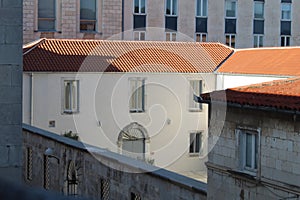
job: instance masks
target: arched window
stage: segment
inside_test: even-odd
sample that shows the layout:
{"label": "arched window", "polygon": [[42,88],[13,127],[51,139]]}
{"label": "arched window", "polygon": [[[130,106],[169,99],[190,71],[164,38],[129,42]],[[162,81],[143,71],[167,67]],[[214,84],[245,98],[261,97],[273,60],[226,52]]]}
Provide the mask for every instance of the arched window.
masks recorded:
{"label": "arched window", "polygon": [[76,196],[78,195],[77,191],[78,183],[78,176],[77,171],[75,165],[76,164],[72,161],[71,160],[68,167],[67,182],[67,195],[72,196]]}

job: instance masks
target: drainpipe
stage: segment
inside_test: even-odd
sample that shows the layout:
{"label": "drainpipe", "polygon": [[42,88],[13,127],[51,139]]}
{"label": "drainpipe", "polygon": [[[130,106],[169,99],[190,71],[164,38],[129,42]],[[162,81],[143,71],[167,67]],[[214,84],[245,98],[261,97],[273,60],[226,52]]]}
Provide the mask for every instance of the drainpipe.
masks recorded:
{"label": "drainpipe", "polygon": [[30,97],[29,95],[30,101],[29,99],[30,103],[29,105],[30,107],[30,111],[29,118],[31,127],[33,124],[33,73],[30,73],[30,84],[29,82],[30,86],[30,91],[29,93]]}

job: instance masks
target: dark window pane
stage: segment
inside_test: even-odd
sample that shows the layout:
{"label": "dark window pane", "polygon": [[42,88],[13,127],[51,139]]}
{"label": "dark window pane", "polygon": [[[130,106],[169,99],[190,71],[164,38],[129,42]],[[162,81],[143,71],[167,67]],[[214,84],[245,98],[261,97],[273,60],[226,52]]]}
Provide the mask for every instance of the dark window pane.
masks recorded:
{"label": "dark window pane", "polygon": [[196,143],[195,152],[199,153],[200,151],[201,145],[200,147],[201,143],[200,138],[200,134],[196,134]]}
{"label": "dark window pane", "polygon": [[94,0],[81,0],[80,3],[80,19],[89,20],[96,20],[96,1]]}
{"label": "dark window pane", "polygon": [[196,18],[196,32],[208,33],[207,32],[207,18]]}
{"label": "dark window pane", "polygon": [[166,7],[166,14],[169,15],[171,14],[171,0],[167,0]]}
{"label": "dark window pane", "polygon": [[145,29],[146,25],[146,16],[144,15],[134,15],[134,29]]}
{"label": "dark window pane", "polygon": [[134,3],[134,13],[139,13],[139,0],[135,0]]}
{"label": "dark window pane", "polygon": [[291,22],[289,21],[281,21],[281,35],[291,35]]}
{"label": "dark window pane", "polygon": [[236,19],[225,19],[225,33],[234,33],[235,35],[236,31]]}
{"label": "dark window pane", "polygon": [[189,151],[190,153],[194,153],[194,146],[195,134],[190,134],[190,146]]}
{"label": "dark window pane", "polygon": [[51,30],[55,30],[55,21],[53,20],[40,20],[39,18],[38,23],[38,30],[49,30],[47,31]]}
{"label": "dark window pane", "polygon": [[281,0],[282,3],[292,3],[292,0]]}
{"label": "dark window pane", "polygon": [[254,24],[252,25],[254,25],[253,29],[253,33],[256,34],[264,34],[264,20],[254,20]]}
{"label": "dark window pane", "polygon": [[39,0],[38,3],[38,18],[55,18],[55,1],[53,0]]}
{"label": "dark window pane", "polygon": [[264,18],[264,3],[262,2],[255,2],[254,7],[254,18],[262,18],[260,19]]}
{"label": "dark window pane", "polygon": [[177,31],[177,17],[171,17],[169,16],[165,18],[165,28],[171,30]]}

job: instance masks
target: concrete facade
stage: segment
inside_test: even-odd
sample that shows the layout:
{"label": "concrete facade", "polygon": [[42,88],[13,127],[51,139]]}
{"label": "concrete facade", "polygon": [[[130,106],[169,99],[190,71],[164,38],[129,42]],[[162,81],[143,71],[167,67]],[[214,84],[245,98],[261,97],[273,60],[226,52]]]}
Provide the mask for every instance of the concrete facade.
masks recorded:
{"label": "concrete facade", "polygon": [[[187,174],[205,181],[206,177],[206,168],[204,163],[207,159],[206,145],[207,135],[207,105],[203,105],[202,110],[194,111],[189,110],[189,102],[191,97],[189,80],[202,80],[203,88],[203,92],[211,92],[215,86],[215,75],[209,73],[205,74],[186,73],[182,74],[176,73],[24,73],[23,77],[24,79],[23,101],[24,105],[23,114],[23,122],[27,123],[58,134],[63,134],[70,131],[79,135],[81,141],[113,151],[123,154],[122,149],[119,139],[121,131],[130,124],[136,123],[145,129],[146,134],[145,149],[145,159],[154,161],[154,165],[180,173]],[[63,88],[62,79],[70,79],[79,80],[79,112],[72,114],[65,114],[62,110],[62,92]],[[130,89],[129,80],[138,77],[145,80],[145,112],[133,113],[129,112],[129,105]],[[201,150],[200,154],[189,154],[190,134],[193,132],[201,132],[202,137]],[[55,121],[54,127],[49,126],[50,121]],[[50,109],[44,110],[45,104]],[[47,95],[43,92],[47,90]]]}
{"label": "concrete facade", "polygon": [[23,43],[31,42],[40,38],[70,38],[93,39],[106,39],[116,34],[120,34],[115,37],[115,39],[120,39],[122,30],[122,2],[119,0],[97,0],[96,3],[97,8],[96,11],[96,26],[95,31],[80,31],[80,0],[57,0],[55,6],[55,30],[51,31],[42,31],[38,30],[38,0],[23,0],[23,10],[24,14],[23,23]]}
{"label": "concrete facade", "polygon": [[21,181],[22,163],[22,129],[21,131],[22,115],[22,0],[1,0],[0,3],[0,136],[1,134],[0,149],[1,156],[0,165],[0,177],[9,179],[15,181]]}
{"label": "concrete facade", "polygon": [[[166,170],[157,168],[146,164],[108,151],[104,149],[96,148],[68,138],[26,125],[25,124],[23,129],[24,139],[24,155],[27,159],[24,160],[24,165],[23,178],[27,185],[34,187],[45,187],[45,178],[47,182],[47,190],[54,191],[66,195],[75,195],[78,197],[84,197],[90,199],[130,199],[137,197],[144,199],[189,199],[198,199],[202,200],[206,199],[206,184],[194,180]],[[72,182],[67,181],[74,177],[76,188],[71,194],[68,188]],[[54,157],[45,157],[45,149],[52,148]],[[44,163],[46,158],[49,163]],[[69,177],[72,173],[74,176]]]}
{"label": "concrete facade", "polygon": [[[299,168],[300,170],[299,144],[300,140],[299,131],[299,114],[244,108],[240,108],[228,106],[226,112],[226,118],[220,119],[220,110],[224,111],[225,105],[214,103],[212,107],[211,120],[209,135],[210,152],[207,165],[208,169],[208,199],[282,199],[286,198],[295,199],[299,199],[300,191],[299,179],[300,175]],[[257,172],[252,172],[246,171],[240,168],[241,159],[239,153],[241,147],[238,138],[237,129],[242,129],[247,130],[257,130],[260,135],[258,150],[258,155]]]}

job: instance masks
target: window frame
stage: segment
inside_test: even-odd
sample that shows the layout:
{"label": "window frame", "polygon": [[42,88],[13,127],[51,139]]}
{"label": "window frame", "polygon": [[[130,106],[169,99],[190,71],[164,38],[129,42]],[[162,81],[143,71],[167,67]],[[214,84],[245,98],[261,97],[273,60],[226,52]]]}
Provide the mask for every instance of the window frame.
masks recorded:
{"label": "window frame", "polygon": [[[291,46],[291,36],[289,35],[281,35],[280,38],[280,44],[282,47],[286,47]],[[284,39],[284,45],[282,45],[282,39]],[[288,43],[289,43],[287,46],[287,39],[289,40]]]}
{"label": "window frame", "polygon": [[[208,14],[208,0],[196,0],[196,4],[195,15],[197,17],[202,17],[207,18]],[[199,5],[198,7],[199,3],[200,1],[200,15],[198,15],[199,12],[198,11]],[[204,3],[202,2],[206,1],[206,6],[204,9]],[[203,12],[205,9],[206,14],[203,14]]]}
{"label": "window frame", "polygon": [[[196,95],[200,96],[200,95],[203,91],[203,80],[199,79],[189,79],[189,93],[188,106],[188,110],[191,112],[201,112],[203,108],[201,103],[195,102],[194,99],[194,95]],[[195,87],[194,89],[195,84],[193,83],[196,83],[199,87],[199,91],[195,92]]]}
{"label": "window frame", "polygon": [[[40,14],[39,6],[40,0],[37,0],[37,9],[36,7],[37,15],[37,22],[36,26],[38,31],[41,32],[55,32],[57,28],[57,1],[55,0],[53,0],[54,5],[54,9],[53,13],[54,17],[53,18],[49,17],[45,18],[39,16]],[[39,28],[39,22],[41,21],[53,21],[53,29],[43,29]]]}
{"label": "window frame", "polygon": [[[253,14],[253,19],[256,20],[264,20],[265,14],[265,5],[264,1],[254,1]],[[255,4],[259,4],[263,5],[263,10],[262,17],[256,17],[255,14],[256,13],[255,10]]]}
{"label": "window frame", "polygon": [[[189,148],[188,153],[189,151],[189,156],[198,156],[202,154],[203,150],[203,132],[201,131],[190,131],[189,134]],[[198,148],[197,146],[198,143]],[[197,140],[198,138],[198,142]]]}
{"label": "window frame", "polygon": [[[254,34],[253,37],[253,47],[255,48],[259,48],[264,46],[264,35],[262,34]],[[255,45],[255,37],[257,37],[257,42]],[[260,46],[260,42],[262,38],[262,46]]]}
{"label": "window frame", "polygon": [[[97,28],[98,18],[97,19],[98,12],[98,8],[97,10],[98,5],[98,1],[97,0],[93,0],[95,1],[95,19],[82,19],[81,16],[80,11],[81,13],[81,1],[86,1],[84,0],[80,0],[79,5],[80,5],[79,8],[79,31],[82,32],[87,32],[92,33],[97,32]],[[86,23],[93,22],[94,24],[94,30],[87,30],[81,29],[81,26],[82,22],[88,22]]]}
{"label": "window frame", "polygon": [[[169,0],[165,0],[165,8],[164,12],[165,16],[178,16],[178,0]],[[167,14],[167,7],[168,1],[170,1],[170,9],[171,7],[170,11],[170,14]],[[176,7],[175,14],[171,14],[173,13],[173,7],[174,1],[176,1]]]}
{"label": "window frame", "polygon": [[[260,159],[261,145],[261,130],[260,128],[256,128],[248,127],[238,126],[236,130],[235,129],[236,134],[238,153],[239,155],[237,156],[239,165],[239,169],[243,172],[253,176],[259,177],[260,175],[260,169],[261,163]],[[251,152],[251,165],[253,166],[247,166],[247,139],[247,135],[251,135],[251,138],[252,142],[255,141],[252,143]]]}
{"label": "window frame", "polygon": [[[207,42],[207,36],[208,34],[207,33],[197,32],[195,34],[195,42],[203,42]],[[203,41],[203,37],[205,34],[205,41]],[[196,39],[199,38],[200,38],[199,41]],[[196,36],[200,35],[199,36],[199,37]]]}
{"label": "window frame", "polygon": [[[235,48],[236,44],[235,46],[236,42],[236,34],[225,34],[225,44],[230,47],[233,48]],[[229,42],[227,45],[227,41],[226,37],[229,36]],[[234,36],[234,47],[232,44],[232,39]]]}
{"label": "window frame", "polygon": [[[80,81],[78,79],[72,78],[62,78],[62,114],[74,114],[79,113],[80,94],[80,89],[79,91],[80,85]],[[76,98],[75,100],[76,104],[74,110],[73,108],[69,109],[66,108],[66,87],[65,83],[68,82],[76,82],[76,86],[75,91],[76,89],[75,98]],[[71,98],[73,96],[72,91],[73,90],[70,90],[71,95],[70,93]],[[70,103],[69,101],[69,103],[72,108],[72,98]]]}
{"label": "window frame", "polygon": [[[146,78],[140,77],[131,77],[128,79],[129,85],[129,112],[132,113],[141,113],[145,112],[145,84]],[[141,87],[141,89],[142,95],[141,93],[142,98],[143,99],[139,100],[139,93],[136,93],[134,92],[139,90],[136,90],[140,88]],[[134,91],[132,91],[133,86],[132,83],[134,80]],[[132,98],[134,98],[135,103],[132,103]],[[137,83],[141,82],[141,86]],[[135,104],[135,107],[131,105]],[[135,97],[132,96],[134,95]],[[142,102],[139,102],[140,101]]]}
{"label": "window frame", "polygon": [[[238,6],[237,4],[237,0],[225,0],[225,4],[224,8],[225,10],[224,15],[225,13],[225,19],[237,19],[237,12],[238,14],[237,10]],[[227,12],[226,3],[228,2],[235,2],[235,16],[234,17],[230,16],[227,16]]]}
{"label": "window frame", "polygon": [[[146,39],[146,31],[133,31],[133,40],[137,41],[145,41]],[[142,40],[141,38],[142,36],[140,35],[144,34],[144,39]],[[138,38],[137,40],[135,36],[136,36],[137,33],[138,34]]]}
{"label": "window frame", "polygon": [[[280,17],[281,21],[292,21],[292,3],[290,3],[282,2],[281,5],[281,19]],[[288,19],[283,18],[283,6],[285,5],[289,5],[290,7],[290,11],[289,9],[290,14],[290,18]]]}
{"label": "window frame", "polygon": [[[169,41],[170,42],[178,40],[177,39],[177,32],[176,32],[169,31],[165,32],[165,41]],[[169,38],[171,39],[167,40],[167,37],[168,39],[167,35],[169,34],[171,36]],[[174,40],[172,39],[175,38]]]}
{"label": "window frame", "polygon": [[[133,0],[133,14],[136,15],[146,15],[147,13],[147,0],[137,0],[138,2],[138,10],[140,11],[136,12],[135,11],[135,0]],[[141,6],[141,2],[144,1],[145,7],[145,12],[144,13],[140,10],[142,10]]]}

